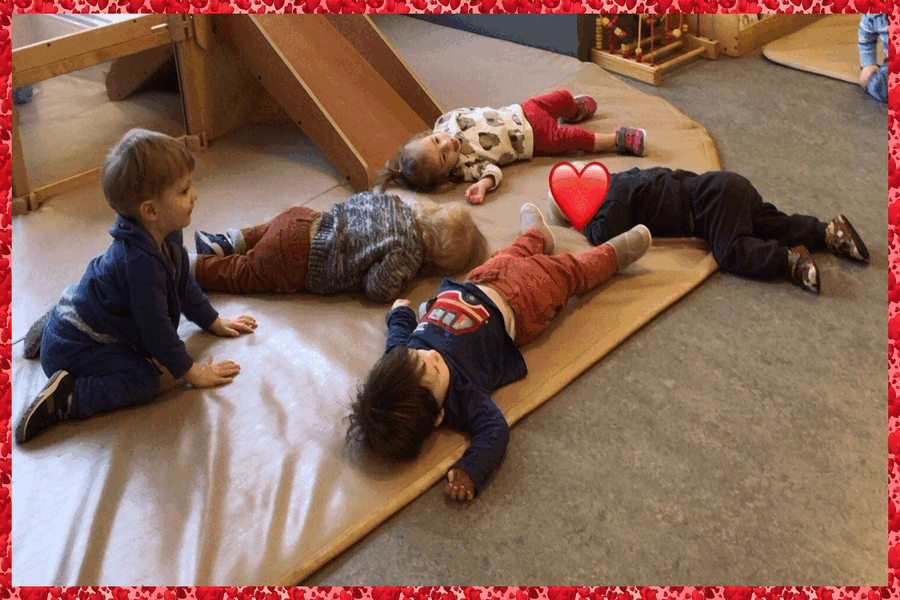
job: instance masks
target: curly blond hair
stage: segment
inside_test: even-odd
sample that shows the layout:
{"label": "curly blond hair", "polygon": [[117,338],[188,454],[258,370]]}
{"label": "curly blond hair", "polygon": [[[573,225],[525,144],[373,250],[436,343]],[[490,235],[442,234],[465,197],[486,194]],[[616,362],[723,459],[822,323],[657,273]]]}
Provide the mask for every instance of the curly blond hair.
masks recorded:
{"label": "curly blond hair", "polygon": [[454,274],[468,271],[484,262],[488,254],[488,242],[468,210],[459,204],[448,204],[419,209],[417,216],[417,220],[421,234],[424,253],[422,271],[424,275]]}

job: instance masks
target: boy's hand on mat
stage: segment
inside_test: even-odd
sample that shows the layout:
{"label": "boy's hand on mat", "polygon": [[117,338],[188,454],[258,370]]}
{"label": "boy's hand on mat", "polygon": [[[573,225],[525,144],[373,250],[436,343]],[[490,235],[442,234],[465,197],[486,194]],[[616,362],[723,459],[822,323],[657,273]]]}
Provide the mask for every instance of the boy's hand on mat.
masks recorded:
{"label": "boy's hand on mat", "polygon": [[401,306],[411,307],[411,302],[407,299],[396,299],[391,307],[391,311]]}
{"label": "boy's hand on mat", "polygon": [[447,478],[448,478],[447,492],[450,497],[458,501],[465,501],[473,499],[475,492],[475,486],[468,474],[462,468],[454,467],[448,470]]}
{"label": "boy's hand on mat", "polygon": [[218,316],[209,329],[209,331],[222,337],[236,337],[243,333],[252,333],[258,325],[256,319],[249,315],[243,314],[233,319],[223,319]]}
{"label": "boy's hand on mat", "polygon": [[184,377],[187,382],[198,388],[204,388],[211,387],[231,382],[235,376],[239,373],[241,368],[239,364],[232,360],[227,360],[213,364],[213,358],[211,355],[207,360],[205,364],[195,362]]}
{"label": "boy's hand on mat", "polygon": [[477,205],[483,203],[488,188],[492,180],[486,178],[480,180],[469,187],[466,192],[466,199],[470,204]]}

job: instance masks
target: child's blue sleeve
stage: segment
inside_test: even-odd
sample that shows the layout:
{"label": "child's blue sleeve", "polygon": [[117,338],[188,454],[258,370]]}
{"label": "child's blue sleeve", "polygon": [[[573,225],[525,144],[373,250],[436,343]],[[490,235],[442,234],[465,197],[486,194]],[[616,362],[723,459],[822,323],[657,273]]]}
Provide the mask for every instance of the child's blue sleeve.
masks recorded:
{"label": "child's blue sleeve", "polygon": [[138,329],[141,346],[162,364],[176,378],[183,376],[194,363],[170,318],[166,280],[167,276],[158,260],[145,257],[135,260],[129,261],[127,265],[129,286],[131,290],[128,301],[130,310]]}
{"label": "child's blue sleeve", "polygon": [[386,343],[385,353],[390,352],[394,347],[407,345],[411,334],[418,324],[414,311],[410,307],[400,306],[388,312],[386,319],[388,327],[388,337]]}
{"label": "child's blue sleeve", "polygon": [[470,445],[462,457],[453,466],[465,470],[476,486],[476,492],[480,491],[490,477],[503,461],[510,438],[510,429],[503,413],[488,395],[483,395],[461,402],[461,407],[465,411],[462,417],[467,423],[472,437]]}
{"label": "child's blue sleeve", "polygon": [[[877,44],[880,37],[881,37],[886,46],[888,23],[886,15],[874,14],[866,14],[861,16],[858,32],[858,42],[860,58],[860,66],[863,67],[877,64]],[[887,46],[884,51],[887,53]]]}
{"label": "child's blue sleeve", "polygon": [[182,311],[186,318],[193,322],[206,331],[211,326],[218,316],[218,312],[213,308],[208,298],[194,278],[188,273],[185,288],[185,297]]}

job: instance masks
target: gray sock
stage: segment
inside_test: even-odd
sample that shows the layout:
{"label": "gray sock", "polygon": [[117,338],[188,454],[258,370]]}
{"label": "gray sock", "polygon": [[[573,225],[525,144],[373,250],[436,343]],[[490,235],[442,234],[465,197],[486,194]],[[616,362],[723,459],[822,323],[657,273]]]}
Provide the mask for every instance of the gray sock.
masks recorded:
{"label": "gray sock", "polygon": [[524,233],[530,229],[535,228],[542,232],[545,238],[544,249],[544,254],[552,254],[555,248],[555,237],[545,221],[538,207],[531,203],[525,203],[520,210],[520,233]]}
{"label": "gray sock", "polygon": [[242,231],[239,229],[229,229],[224,233],[231,243],[235,254],[244,255],[247,253],[246,245]]}
{"label": "gray sock", "polygon": [[618,235],[605,242],[613,248],[616,254],[618,271],[621,271],[640,258],[649,250],[652,239],[648,228],[644,224],[639,224],[628,231]]}

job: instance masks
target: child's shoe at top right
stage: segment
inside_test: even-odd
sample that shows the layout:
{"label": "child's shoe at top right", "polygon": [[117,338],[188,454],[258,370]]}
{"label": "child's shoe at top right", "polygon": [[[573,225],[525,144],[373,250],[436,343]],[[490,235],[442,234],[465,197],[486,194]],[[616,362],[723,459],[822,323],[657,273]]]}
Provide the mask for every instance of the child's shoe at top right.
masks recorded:
{"label": "child's shoe at top right", "polygon": [[818,269],[806,247],[802,245],[799,245],[788,249],[789,271],[789,276],[792,282],[802,287],[808,291],[818,294],[820,291],[820,279]]}
{"label": "child's shoe at top right", "polygon": [[234,247],[229,237],[225,234],[213,234],[197,230],[194,235],[196,248],[198,254],[215,255],[222,257],[228,256],[234,253]]}
{"label": "child's shoe at top right", "polygon": [[571,118],[563,119],[564,122],[569,123],[580,123],[590,118],[596,113],[597,107],[596,101],[590,96],[585,94],[577,96],[574,98],[577,108],[576,114]]}
{"label": "child's shoe at top right", "polygon": [[617,151],[621,154],[627,154],[642,157],[646,154],[645,142],[646,130],[623,126],[616,130],[616,145]]}
{"label": "child's shoe at top right", "polygon": [[826,227],[826,243],[830,250],[838,254],[847,256],[861,262],[868,262],[870,255],[868,249],[848,219],[842,213],[829,222]]}

